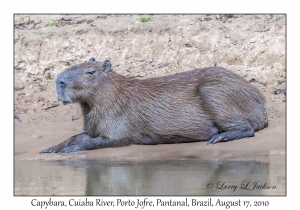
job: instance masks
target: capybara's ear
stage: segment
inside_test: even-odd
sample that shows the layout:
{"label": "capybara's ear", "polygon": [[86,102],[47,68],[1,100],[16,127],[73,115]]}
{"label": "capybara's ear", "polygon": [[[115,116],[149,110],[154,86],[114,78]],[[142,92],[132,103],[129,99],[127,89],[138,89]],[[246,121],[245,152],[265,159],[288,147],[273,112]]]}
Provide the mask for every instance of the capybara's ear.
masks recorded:
{"label": "capybara's ear", "polygon": [[111,71],[111,64],[109,60],[105,60],[102,64],[102,68],[103,68],[105,72],[107,72]]}
{"label": "capybara's ear", "polygon": [[94,62],[95,61],[95,57],[94,59],[93,57],[89,59],[89,62]]}

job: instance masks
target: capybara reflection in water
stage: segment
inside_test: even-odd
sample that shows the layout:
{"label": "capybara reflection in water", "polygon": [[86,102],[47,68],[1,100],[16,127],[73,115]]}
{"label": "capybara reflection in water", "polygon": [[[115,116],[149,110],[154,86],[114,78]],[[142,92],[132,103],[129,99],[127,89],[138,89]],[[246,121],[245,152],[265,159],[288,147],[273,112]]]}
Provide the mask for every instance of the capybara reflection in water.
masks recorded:
{"label": "capybara reflection in water", "polygon": [[254,136],[254,132],[267,126],[267,114],[264,105],[264,97],[258,90],[243,78],[221,67],[214,67],[198,69],[162,77],[145,79],[136,79],[123,76],[113,71],[109,60],[97,63],[93,57],[89,61],[69,68],[59,74],[56,80],[56,92],[58,99],[66,103],[80,103],[84,119],[84,132],[71,137],[67,140],[57,145],[40,152],[47,153],[57,152],[64,153],[103,148],[127,146],[133,144],[140,144],[149,145],[169,143],[179,143],[205,141],[212,144]]}

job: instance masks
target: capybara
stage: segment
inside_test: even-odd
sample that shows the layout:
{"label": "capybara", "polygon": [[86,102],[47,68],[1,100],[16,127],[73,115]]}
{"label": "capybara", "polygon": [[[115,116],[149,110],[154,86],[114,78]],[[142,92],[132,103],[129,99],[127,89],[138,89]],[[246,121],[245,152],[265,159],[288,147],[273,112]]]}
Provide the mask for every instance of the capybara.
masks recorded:
{"label": "capybara", "polygon": [[103,148],[127,146],[133,144],[155,145],[156,144],[207,141],[212,144],[254,136],[254,132],[267,126],[267,114],[264,105],[265,101],[263,95],[252,85],[243,78],[228,70],[218,66],[198,69],[156,78],[139,79],[122,76],[112,70],[110,61],[97,62],[92,57],[89,61],[69,68],[59,74],[56,80],[56,90],[57,98],[65,103],[71,103],[78,102],[81,107],[84,119],[84,132],[74,136],[57,145],[40,152],[47,153],[57,152],[64,153]]}

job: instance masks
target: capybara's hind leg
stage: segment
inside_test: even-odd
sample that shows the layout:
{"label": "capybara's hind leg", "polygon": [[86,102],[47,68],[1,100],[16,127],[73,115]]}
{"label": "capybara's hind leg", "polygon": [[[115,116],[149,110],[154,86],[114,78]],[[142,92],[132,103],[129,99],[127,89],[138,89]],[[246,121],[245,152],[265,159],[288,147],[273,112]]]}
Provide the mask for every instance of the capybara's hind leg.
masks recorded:
{"label": "capybara's hind leg", "polygon": [[212,116],[214,122],[219,129],[219,134],[215,135],[211,137],[207,144],[214,144],[218,142],[240,139],[246,137],[250,137],[254,135],[254,130],[247,119],[245,117],[249,111],[247,98],[245,98],[245,94],[239,93],[235,90],[230,88],[225,86],[227,85],[219,82],[218,84],[202,86],[199,89],[200,95],[202,99],[202,107],[206,110],[207,114]]}
{"label": "capybara's hind leg", "polygon": [[234,126],[233,126],[228,130],[222,133],[215,135],[209,140],[208,140],[207,144],[214,144],[218,142],[225,142],[230,140],[234,140],[241,139],[241,138],[254,136],[254,130],[250,125],[244,124],[246,125]]}

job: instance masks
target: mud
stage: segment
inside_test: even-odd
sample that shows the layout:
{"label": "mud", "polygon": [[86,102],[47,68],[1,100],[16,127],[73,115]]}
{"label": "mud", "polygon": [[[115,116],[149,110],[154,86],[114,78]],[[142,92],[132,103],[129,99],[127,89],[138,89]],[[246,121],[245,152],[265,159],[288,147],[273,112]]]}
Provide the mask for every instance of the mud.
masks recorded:
{"label": "mud", "polygon": [[[211,164],[224,165],[228,170],[216,179],[233,181],[240,176],[239,181],[247,176],[253,181],[258,179],[278,186],[277,191],[265,191],[245,192],[258,195],[265,194],[272,195],[285,194],[285,173],[286,141],[285,137],[286,103],[285,89],[286,83],[285,45],[286,39],[286,24],[284,15],[274,15],[270,18],[265,15],[248,15],[237,18],[230,18],[219,15],[154,15],[149,22],[141,22],[139,17],[149,17],[147,15],[15,15],[15,27],[14,110],[21,120],[15,119],[14,130],[15,176],[15,195],[34,195],[59,194],[70,195],[71,192],[78,195],[97,194],[133,195],[138,194],[177,194],[181,189],[182,194],[193,195],[233,194],[226,191],[208,191],[204,189],[204,180],[197,184],[183,181],[180,187],[154,191],[162,182],[153,181],[160,177],[170,186],[174,182],[181,180],[185,177],[207,176],[213,178],[214,168]],[[148,146],[134,145],[127,147],[87,151],[71,154],[38,154],[41,150],[54,145],[82,131],[82,119],[79,105],[73,104],[63,105],[56,100],[54,90],[54,82],[56,75],[71,65],[87,61],[91,56],[99,60],[110,59],[113,64],[113,70],[124,75],[141,78],[160,76],[193,69],[216,65],[224,67],[241,75],[261,90],[267,100],[269,127],[255,133],[255,137],[207,146],[206,142]],[[130,187],[134,184],[130,181],[135,175],[126,172],[122,181],[113,178],[106,180],[113,188],[100,191],[94,189],[89,191],[85,182],[79,186],[80,180],[92,180],[96,177],[110,176],[109,170],[114,170],[114,164],[125,170],[132,170],[133,164],[137,173],[147,174],[156,169],[159,175],[149,174],[153,183],[145,186],[145,191],[142,190],[143,185],[137,185],[134,192],[127,187],[120,189],[116,187],[116,182],[126,184],[127,179]],[[173,176],[167,170],[173,170],[177,174],[183,174],[167,182],[165,178]],[[237,170],[237,176],[229,176],[226,172]],[[257,167],[262,169],[256,173],[262,176],[252,175]],[[68,190],[69,183],[65,180],[70,180],[74,187]],[[147,178],[137,175],[141,182]],[[236,195],[246,193],[239,190]],[[104,166],[103,175],[99,174]],[[81,163],[76,165],[73,161]],[[243,167],[243,162],[248,167]]]}

